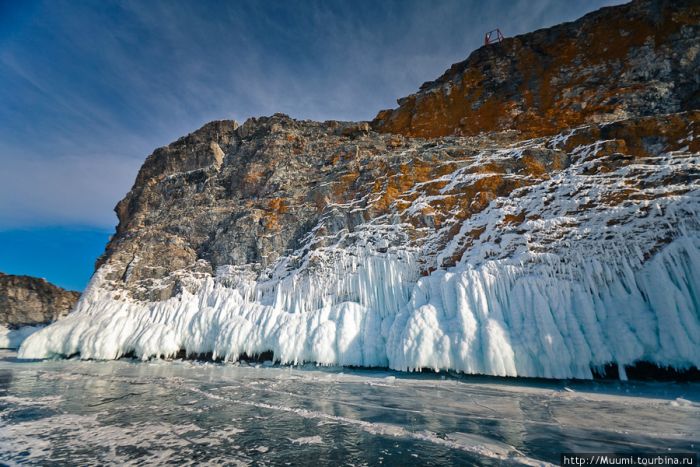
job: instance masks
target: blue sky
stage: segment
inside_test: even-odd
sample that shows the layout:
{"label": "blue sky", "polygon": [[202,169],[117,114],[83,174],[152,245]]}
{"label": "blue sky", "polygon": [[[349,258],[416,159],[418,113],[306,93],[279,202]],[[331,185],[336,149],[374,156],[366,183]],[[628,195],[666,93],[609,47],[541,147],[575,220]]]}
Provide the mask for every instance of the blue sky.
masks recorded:
{"label": "blue sky", "polygon": [[[296,118],[353,120],[373,118],[380,109],[394,107],[396,98],[409,94],[481,45],[484,32],[498,26],[508,36],[575,19],[599,7],[622,2],[605,0],[494,0],[296,1],[292,0],[216,1],[0,0],[0,242],[0,271],[37,275],[64,286],[81,290],[117,221],[112,208],[128,191],[144,158],[154,150],[214,119],[238,119],[283,112]],[[64,240],[50,242],[51,235]]]}

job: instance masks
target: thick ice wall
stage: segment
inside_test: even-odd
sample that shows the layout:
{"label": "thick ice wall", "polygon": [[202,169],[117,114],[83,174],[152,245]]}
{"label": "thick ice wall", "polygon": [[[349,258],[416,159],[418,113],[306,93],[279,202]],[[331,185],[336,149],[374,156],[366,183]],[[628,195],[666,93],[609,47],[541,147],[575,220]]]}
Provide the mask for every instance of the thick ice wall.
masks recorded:
{"label": "thick ice wall", "polygon": [[[700,364],[700,322],[697,303],[699,278],[698,238],[677,239],[636,272],[630,266],[609,277],[600,267],[586,282],[558,278],[549,264],[528,270],[496,260],[462,270],[442,271],[418,280],[398,313],[387,313],[387,309],[371,305],[371,300],[327,302],[320,307],[299,312],[244,299],[239,290],[226,287],[208,278],[194,295],[186,291],[176,298],[151,304],[115,300],[93,285],[73,315],[29,337],[20,351],[23,358],[80,353],[83,358],[115,358],[130,352],[142,357],[174,355],[180,348],[192,353],[209,353],[229,359],[270,350],[283,362],[314,361],[318,363],[390,367],[403,370],[430,368],[499,375],[591,378],[591,368],[613,362],[625,365],[642,359],[680,368]],[[311,289],[289,287],[290,279],[279,283],[275,295],[284,303],[302,303]],[[384,263],[384,270],[405,267],[406,263],[386,257],[369,260]],[[361,290],[370,288],[377,276],[356,277]],[[304,282],[324,282],[328,276],[311,276]]]}
{"label": "thick ice wall", "polygon": [[584,281],[560,278],[556,267],[546,264],[533,268],[504,264],[502,260],[489,261],[475,268],[470,266],[459,272],[441,271],[417,282],[410,304],[395,319],[388,340],[387,351],[392,368],[407,370],[421,368],[451,368],[469,373],[556,378],[592,378],[591,369],[613,362],[624,365],[643,360],[680,369],[700,365],[700,310],[698,306],[700,237],[677,239],[636,272],[628,264],[611,274],[593,260],[582,268],[591,273]]}
{"label": "thick ice wall", "polygon": [[[97,273],[75,312],[48,335],[36,336],[23,348],[23,357],[79,354],[84,358],[112,359],[131,352],[143,358],[173,355],[183,348],[192,353],[213,353],[228,359],[236,359],[242,352],[250,355],[272,350],[277,358],[284,362],[314,361],[319,363],[376,366],[387,366],[383,328],[406,302],[417,273],[411,254],[403,251],[377,253],[370,250],[351,249],[347,251],[329,249],[315,252],[303,267],[282,279],[273,278],[261,283],[247,283],[245,278],[219,277],[197,282],[195,294],[184,290],[179,296],[162,302],[149,303],[115,299],[113,293],[104,289],[104,279],[108,266]],[[237,284],[235,288],[224,286],[234,279]]]}

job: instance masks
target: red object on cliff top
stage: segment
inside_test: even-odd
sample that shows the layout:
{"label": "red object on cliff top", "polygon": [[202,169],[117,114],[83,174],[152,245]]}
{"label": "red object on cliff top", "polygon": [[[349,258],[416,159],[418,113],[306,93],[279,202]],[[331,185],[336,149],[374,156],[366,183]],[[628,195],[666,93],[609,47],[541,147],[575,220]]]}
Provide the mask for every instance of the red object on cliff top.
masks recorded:
{"label": "red object on cliff top", "polygon": [[[490,31],[485,34],[484,45],[489,45],[493,43],[499,43],[504,40],[504,37],[500,30],[500,29],[497,28],[491,31]],[[494,38],[494,34],[495,32],[495,36]]]}

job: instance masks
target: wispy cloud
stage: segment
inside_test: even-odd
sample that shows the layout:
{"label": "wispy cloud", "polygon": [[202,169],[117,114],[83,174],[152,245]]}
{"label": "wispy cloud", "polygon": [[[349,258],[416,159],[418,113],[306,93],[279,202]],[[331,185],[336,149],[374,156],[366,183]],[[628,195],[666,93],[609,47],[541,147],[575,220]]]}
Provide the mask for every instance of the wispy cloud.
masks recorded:
{"label": "wispy cloud", "polygon": [[395,99],[414,91],[421,82],[436,78],[452,63],[463,59],[481,43],[483,32],[498,25],[509,36],[575,18],[602,5],[621,2],[606,0],[560,2],[556,0],[478,1],[442,0],[427,2],[418,0],[356,1],[249,1],[229,2],[173,1],[58,1],[16,2],[0,15],[0,201],[0,229],[15,226],[62,224],[114,225],[113,205],[127,192],[144,157],[153,150],[213,119],[250,117],[282,111],[300,119],[371,119],[379,109],[395,105]]}

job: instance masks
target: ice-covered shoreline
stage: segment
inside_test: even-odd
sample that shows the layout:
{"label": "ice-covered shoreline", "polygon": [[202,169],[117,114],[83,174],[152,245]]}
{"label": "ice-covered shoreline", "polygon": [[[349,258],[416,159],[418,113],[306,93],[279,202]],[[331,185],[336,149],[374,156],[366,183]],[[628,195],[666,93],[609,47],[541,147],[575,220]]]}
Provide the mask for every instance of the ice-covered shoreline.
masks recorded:
{"label": "ice-covered shoreline", "polygon": [[[497,196],[484,208],[457,224],[446,223],[433,229],[412,230],[410,221],[435,203],[463,195],[484,179],[484,168],[525,158],[524,154],[565,146],[578,129],[548,140],[530,140],[504,148],[493,148],[468,157],[437,179],[415,185],[392,203],[393,214],[380,215],[350,229],[332,228],[336,219],[372,206],[366,196],[343,205],[329,205],[317,225],[310,230],[303,245],[262,272],[244,265],[219,268],[216,275],[181,275],[182,291],[165,301],[148,302],[127,298],[108,262],[98,270],[73,314],[30,336],[19,349],[22,359],[79,354],[84,359],[114,359],[128,354],[143,358],[174,355],[181,351],[227,359],[270,351],[283,363],[312,363],[387,367],[398,370],[447,369],[476,374],[555,378],[593,378],[592,370],[617,363],[624,379],[624,366],[643,361],[681,370],[700,364],[700,190],[697,179],[700,156],[684,148],[655,155],[620,156],[616,141],[599,141],[570,148],[568,165],[548,176],[536,177],[508,172],[496,176],[521,184],[506,196]],[[455,143],[447,141],[425,149],[437,153]]]}
{"label": "ice-covered shoreline", "polygon": [[[212,278],[202,281],[195,294],[186,291],[167,301],[147,304],[114,299],[99,286],[99,273],[74,314],[29,337],[20,349],[21,358],[38,358],[79,353],[82,358],[113,359],[131,353],[142,358],[174,355],[181,350],[234,360],[242,354],[252,355],[271,350],[282,363],[314,362],[328,364],[387,367],[400,370],[450,369],[469,373],[556,378],[592,378],[591,369],[610,363],[628,365],[641,360],[681,369],[700,365],[697,317],[693,312],[696,288],[700,281],[699,238],[683,238],[675,241],[637,271],[617,271],[610,283],[599,283],[601,275],[588,284],[522,273],[514,266],[500,269],[497,261],[457,272],[443,271],[419,279],[407,295],[402,280],[384,293],[408,297],[405,303],[387,307],[373,305],[388,295],[369,297],[375,290],[371,278],[359,282],[361,302],[338,301],[299,313],[290,312],[280,304],[308,302],[310,294],[281,283],[256,299],[246,298],[242,288],[228,288]],[[389,259],[381,263],[385,273],[410,264]]]}

